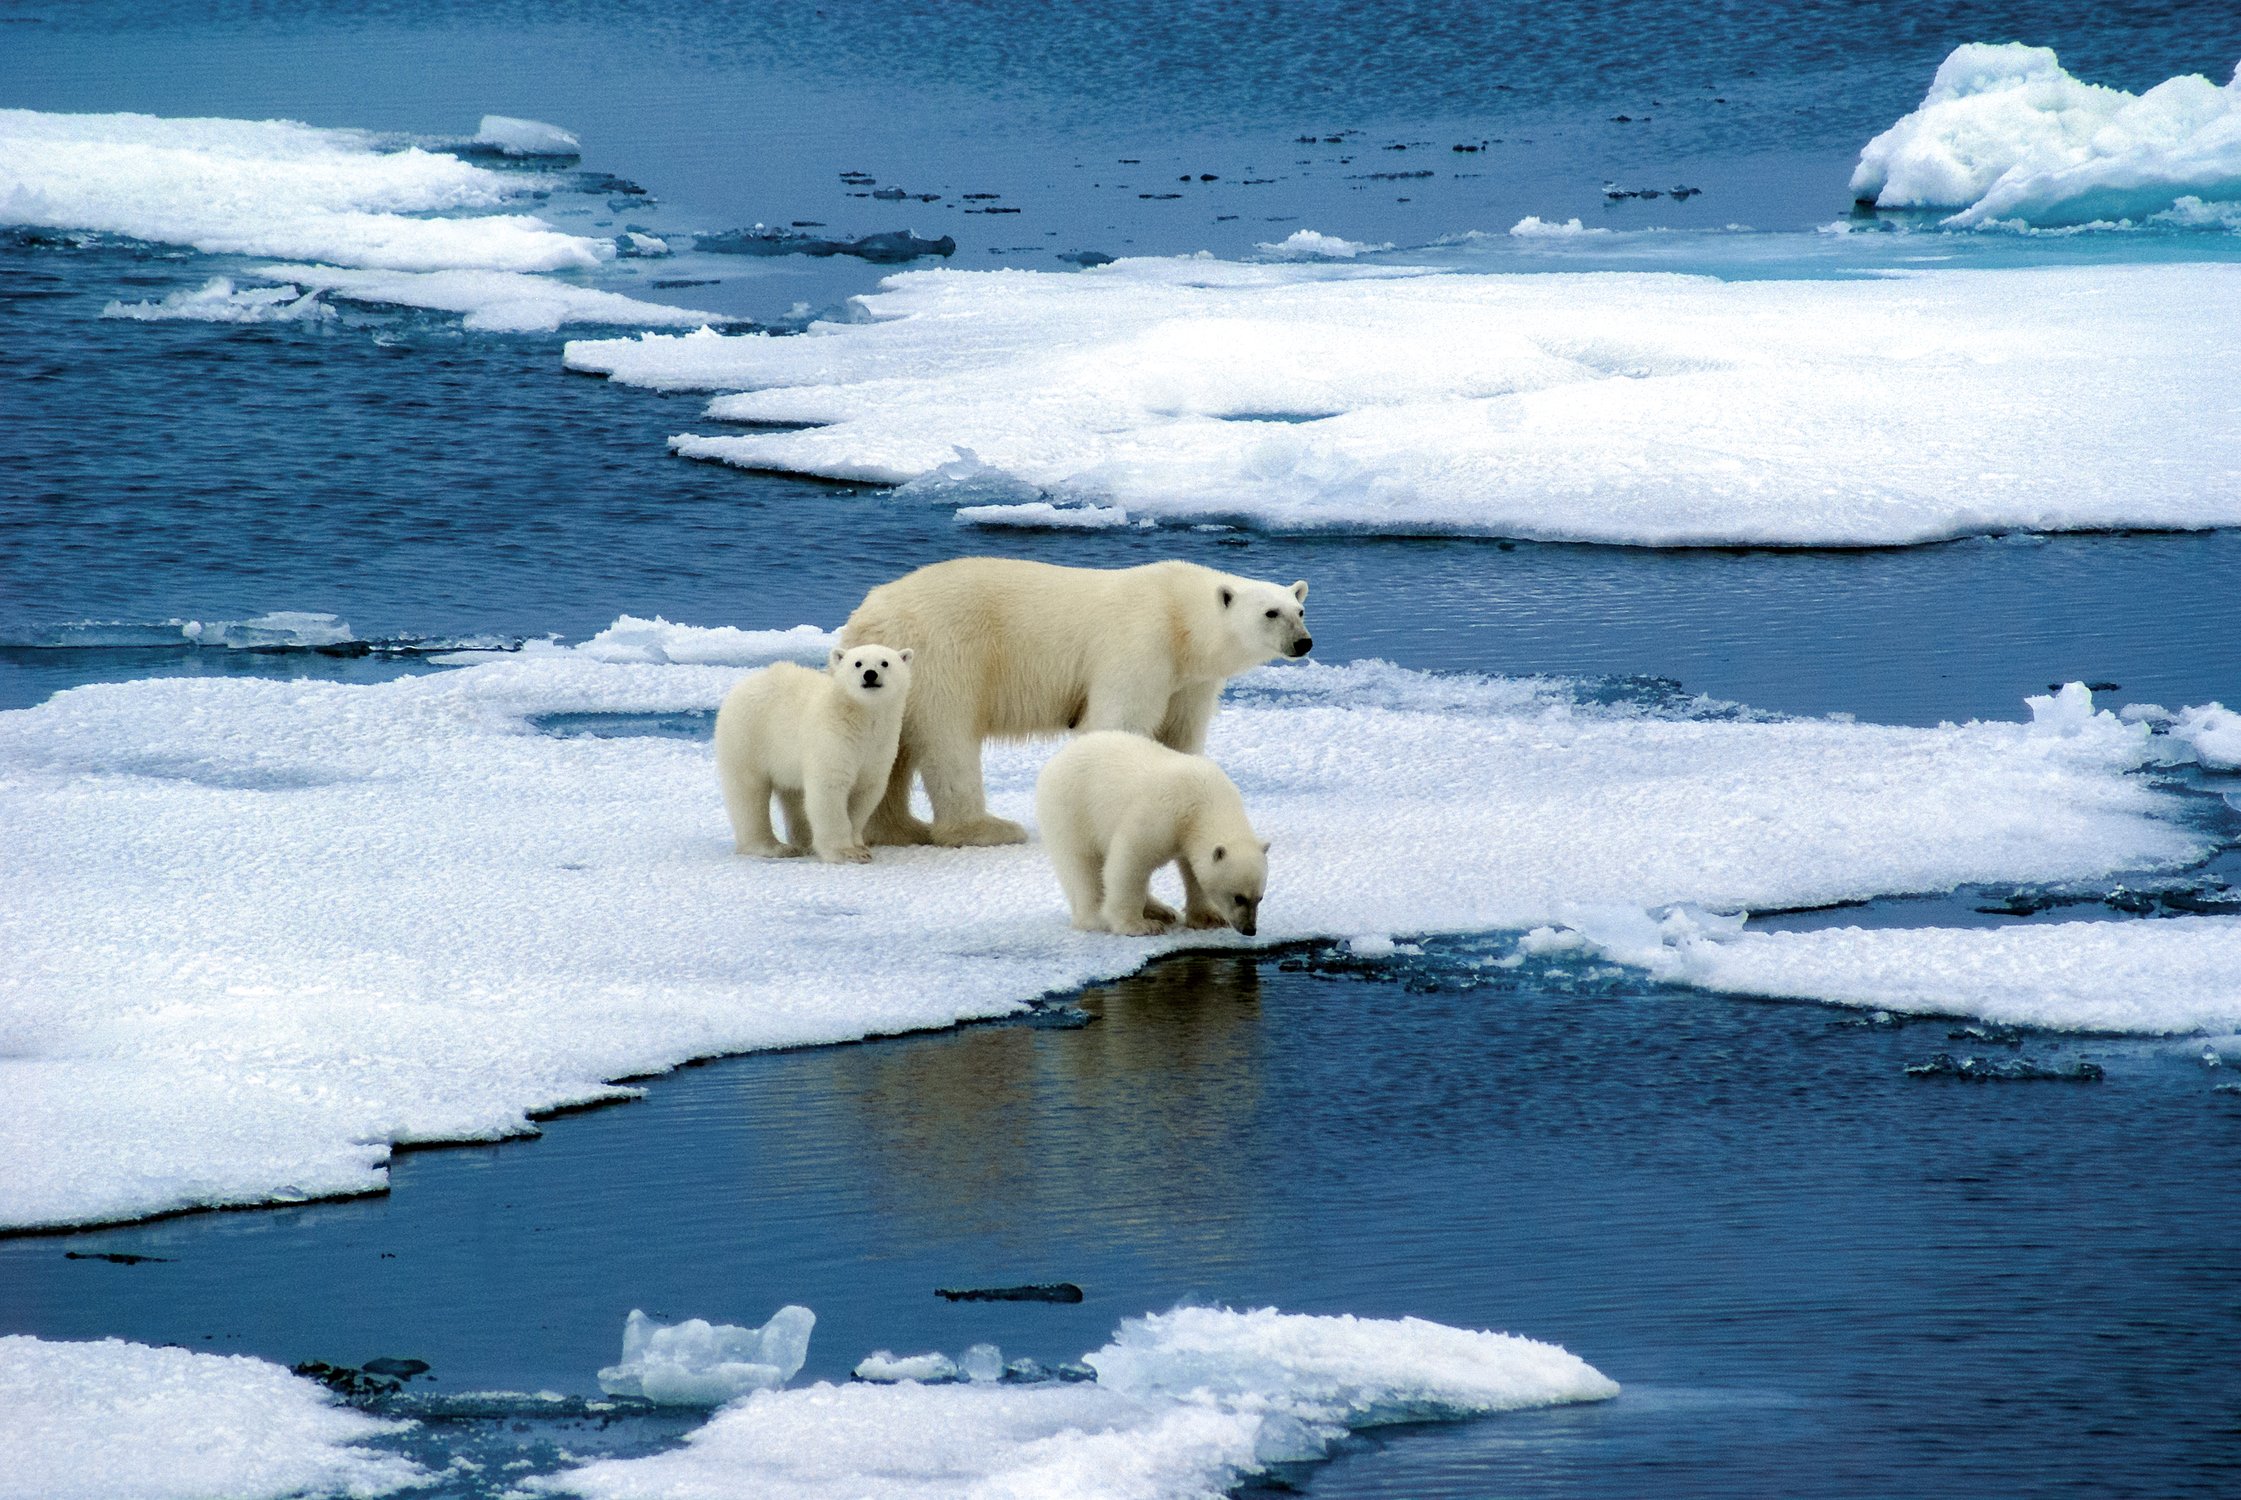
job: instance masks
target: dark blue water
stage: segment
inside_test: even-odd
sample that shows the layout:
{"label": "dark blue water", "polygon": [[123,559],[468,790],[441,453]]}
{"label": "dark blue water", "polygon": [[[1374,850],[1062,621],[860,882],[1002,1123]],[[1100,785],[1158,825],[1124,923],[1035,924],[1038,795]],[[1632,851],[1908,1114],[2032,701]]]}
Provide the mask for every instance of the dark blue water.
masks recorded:
{"label": "dark blue water", "polygon": [[[2240,1100],[2184,1045],[2025,1036],[2007,1044],[1546,971],[1480,986],[1449,950],[1400,965],[1187,958],[1082,999],[1086,1028],[1012,1027],[722,1062],[655,1083],[644,1103],[556,1120],[536,1143],[401,1156],[388,1198],[0,1242],[0,1328],[354,1363],[385,1353],[430,1359],[437,1389],[591,1390],[629,1309],[752,1322],[795,1300],[821,1314],[809,1374],[835,1377],[875,1346],[1078,1356],[1126,1317],[1192,1297],[1499,1327],[1564,1343],[1628,1387],[1610,1405],[1391,1434],[1312,1474],[1314,1495],[2228,1495],[2241,1491]],[[2241,702],[2241,533],[2005,538],[1882,552],[1680,551],[1172,530],[1099,536],[975,530],[878,491],[685,463],[663,452],[702,403],[563,375],[556,338],[466,335],[447,317],[358,311],[316,328],[102,322],[100,307],[197,285],[239,263],[137,246],[0,242],[0,709],[82,682],[184,671],[381,678],[449,639],[590,634],[623,612],[756,628],[841,620],[868,586],[943,556],[992,552],[1106,566],[1170,555],[1313,586],[1319,651],[1441,669],[1661,678],[1761,708],[1912,723],[2021,713],[2021,697],[2073,677],[2119,684],[2102,701]],[[955,264],[1055,266],[1062,250],[1239,252],[1300,227],[1411,245],[1536,214],[1683,232],[1595,245],[1599,260],[1758,275],[1842,274],[1901,252],[1813,238],[1689,236],[1730,223],[1799,231],[1840,215],[1857,146],[1913,104],[1950,45],[2006,38],[2055,45],[2079,75],[2137,89],[2184,70],[2226,77],[2241,49],[2234,7],[1892,4],[816,6],[66,5],[0,1],[0,106],[268,117],[446,135],[489,110],[558,120],[586,137],[586,165],[645,184],[663,228],[816,220],[849,235],[907,227],[957,238]],[[73,621],[241,620],[276,609],[334,612],[363,644],[334,654],[55,644]],[[691,1424],[513,1416],[430,1426],[405,1442],[431,1459],[648,1450]],[[766,318],[868,289],[875,267],[800,259],[716,265],[719,286],[633,291]],[[1905,1066],[1966,1049],[2104,1065],[2097,1085],[1924,1082]],[[1962,246],[1980,259],[2233,255],[2233,242],[2150,239]],[[934,1286],[1066,1278],[1089,1289],[1080,1307],[948,1305]],[[848,195],[852,167],[945,199],[901,209]],[[1701,197],[1611,203],[1604,182],[1693,183]],[[999,191],[1019,216],[966,217],[965,191]],[[163,1255],[140,1266],[64,1258],[66,1250]]]}

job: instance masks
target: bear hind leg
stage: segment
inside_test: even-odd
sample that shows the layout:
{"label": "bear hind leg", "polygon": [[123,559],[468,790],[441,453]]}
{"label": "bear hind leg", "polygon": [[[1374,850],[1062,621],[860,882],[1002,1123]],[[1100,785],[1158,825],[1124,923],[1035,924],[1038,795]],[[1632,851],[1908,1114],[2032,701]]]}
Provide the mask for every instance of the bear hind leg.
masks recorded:
{"label": "bear hind leg", "polygon": [[735,835],[735,853],[748,856],[775,857],[784,852],[774,832],[770,807],[773,788],[768,778],[751,769],[734,768],[722,779],[727,812]]}
{"label": "bear hind leg", "polygon": [[921,747],[922,771],[934,815],[931,833],[932,843],[953,847],[1025,843],[1027,835],[1023,825],[987,813],[978,739],[967,739],[954,743]]}
{"label": "bear hind leg", "polygon": [[[1152,936],[1165,931],[1174,915],[1171,910],[1152,900],[1149,889],[1150,875],[1162,861],[1155,852],[1124,832],[1106,853],[1102,873],[1103,892],[1102,919],[1106,930],[1125,936]],[[1153,915],[1155,910],[1168,913],[1164,918]]]}
{"label": "bear hind leg", "polygon": [[915,816],[910,807],[912,783],[916,772],[915,760],[906,741],[898,750],[885,790],[864,826],[863,841],[869,845],[921,845],[935,842],[930,824]]}

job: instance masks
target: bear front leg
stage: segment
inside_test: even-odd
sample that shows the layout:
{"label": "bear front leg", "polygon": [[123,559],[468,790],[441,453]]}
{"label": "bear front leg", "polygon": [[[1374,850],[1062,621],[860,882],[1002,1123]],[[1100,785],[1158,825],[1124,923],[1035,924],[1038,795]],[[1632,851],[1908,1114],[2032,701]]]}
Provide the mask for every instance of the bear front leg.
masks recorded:
{"label": "bear front leg", "polygon": [[735,835],[735,853],[749,856],[776,857],[784,853],[775,835],[770,814],[770,804],[773,788],[768,778],[752,770],[738,769],[723,777],[723,789],[727,810]]}
{"label": "bear front leg", "polygon": [[804,787],[804,794],[812,847],[818,858],[829,863],[867,863],[872,857],[869,848],[857,842],[849,808],[849,782],[829,775],[811,776]]}
{"label": "bear front leg", "polygon": [[1216,711],[1223,685],[1219,680],[1208,684],[1194,684],[1177,691],[1168,702],[1164,721],[1155,736],[1168,747],[1191,754],[1203,753],[1211,719]]}
{"label": "bear front leg", "polygon": [[1021,824],[989,814],[986,809],[978,737],[920,745],[921,770],[933,809],[932,842],[949,847],[998,845],[1026,842],[1026,830]]}
{"label": "bear front leg", "polygon": [[1229,927],[1229,920],[1210,899],[1196,879],[1188,860],[1177,861],[1182,876],[1186,897],[1184,920],[1187,927],[1193,930],[1203,930]]}
{"label": "bear front leg", "polygon": [[1101,916],[1106,930],[1124,936],[1150,936],[1166,931],[1172,912],[1165,920],[1152,916],[1154,909],[1166,910],[1151,899],[1149,888],[1150,875],[1167,856],[1164,851],[1151,846],[1144,838],[1124,829],[1106,853],[1102,873],[1103,897]]}
{"label": "bear front leg", "polygon": [[907,734],[895,759],[884,791],[865,826],[863,841],[868,844],[901,845],[922,845],[934,842],[930,825],[916,817],[911,808],[911,792],[916,770],[916,762]]}

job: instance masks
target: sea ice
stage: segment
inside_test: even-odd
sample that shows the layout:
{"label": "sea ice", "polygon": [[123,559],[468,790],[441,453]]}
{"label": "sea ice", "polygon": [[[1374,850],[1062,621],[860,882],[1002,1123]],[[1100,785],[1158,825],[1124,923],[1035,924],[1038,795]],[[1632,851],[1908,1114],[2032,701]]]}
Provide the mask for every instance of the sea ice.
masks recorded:
{"label": "sea ice", "polygon": [[13,1334],[0,1342],[0,1500],[273,1500],[306,1495],[376,1496],[430,1483],[430,1476],[407,1458],[361,1446],[363,1440],[408,1427],[335,1405],[322,1387],[263,1360],[122,1342],[57,1342]]}
{"label": "sea ice", "polygon": [[480,122],[474,143],[495,148],[510,156],[571,158],[580,154],[580,141],[576,135],[560,127],[539,121],[499,115],[485,115]]}
{"label": "sea ice", "polygon": [[1512,236],[1523,238],[1569,238],[1592,234],[1610,234],[1608,229],[1586,227],[1580,218],[1574,217],[1564,221],[1546,221],[1535,215],[1528,215],[1516,222],[1507,233]]}
{"label": "sea ice", "polygon": [[2241,771],[2241,714],[2214,703],[2184,709],[2169,726],[2169,735],[2189,747],[2198,763],[2207,769],[2226,772]]}
{"label": "sea ice", "polygon": [[939,1352],[899,1357],[886,1350],[879,1350],[861,1360],[852,1371],[853,1378],[859,1381],[878,1383],[909,1381],[940,1383],[956,1380],[960,1372],[955,1361]]}
{"label": "sea ice", "polygon": [[956,510],[955,517],[961,524],[1038,529],[1107,529],[1128,525],[1129,519],[1126,509],[1091,505],[1056,506],[1045,500],[1018,503],[962,506]]}
{"label": "sea ice", "polygon": [[2215,220],[2241,206],[2241,67],[2223,89],[2197,74],[2174,77],[2140,95],[2081,82],[2062,68],[2054,50],[2012,44],[1959,46],[1944,60],[1920,106],[1867,144],[1851,180],[1854,196],[1886,208],[1953,208],[1949,226],[2070,226],[2178,215],[2169,222]]}
{"label": "sea ice", "polygon": [[606,1500],[788,1496],[803,1500],[939,1500],[1001,1496],[1064,1500],[1210,1500],[1271,1463],[1317,1458],[1349,1430],[1392,1421],[1455,1419],[1520,1408],[1609,1399],[1619,1387],[1583,1361],[1550,1344],[1424,1322],[1187,1308],[1124,1323],[1112,1343],[1085,1360],[1098,1374],[1095,1384],[826,1384],[758,1395],[723,1410],[678,1449],[646,1458],[597,1462],[538,1481],[540,1487]]}
{"label": "sea ice", "polygon": [[674,1325],[655,1324],[643,1311],[633,1310],[626,1321],[621,1362],[598,1372],[599,1385],[607,1394],[640,1398],[660,1405],[715,1406],[752,1392],[780,1388],[802,1368],[816,1319],[808,1307],[783,1306],[761,1327],[750,1328],[689,1319]]}
{"label": "sea ice", "polygon": [[550,332],[566,324],[590,323],[650,327],[697,327],[733,321],[725,315],[661,304],[538,276],[509,271],[465,270],[414,272],[355,269],[308,265],[272,265],[259,268],[259,274],[297,283],[345,300],[461,313],[467,329],[496,332]]}
{"label": "sea ice", "polygon": [[76,115],[0,109],[0,223],[101,231],[222,254],[254,255],[396,270],[480,269],[526,272],[593,267],[615,255],[611,242],[566,234],[534,216],[490,213],[529,192],[533,180],[414,147],[399,149],[364,131],[313,128],[296,122],[158,118],[134,114]]}
{"label": "sea ice", "polygon": [[[615,1082],[709,1055],[858,1039],[1016,1012],[1034,998],[1117,976],[1191,937],[1131,940],[1073,933],[1041,849],[885,849],[865,868],[742,859],[732,852],[706,744],[669,737],[541,735],[544,715],[710,712],[748,664],[823,651],[824,633],[709,631],[627,618],[579,649],[543,644],[385,683],[184,676],[83,686],[0,717],[0,953],[0,1225],[98,1223],[178,1209],[381,1191],[393,1144],[523,1136],[535,1112],[631,1094]],[[2138,775],[2160,737],[2102,714],[2073,736],[2005,722],[1918,729],[1825,721],[1750,721],[1587,704],[1563,685],[1301,662],[1257,671],[1235,685],[1210,742],[1281,852],[1263,918],[1263,940],[1531,929],[1585,903],[1747,909],[1823,903],[1974,882],[2056,882],[2183,864],[2207,852],[2203,835],[2171,820],[2179,801]],[[1048,744],[991,746],[987,781],[997,811],[1024,816]]]}
{"label": "sea ice", "polygon": [[332,319],[335,311],[319,300],[316,292],[307,293],[295,285],[238,289],[230,278],[214,277],[200,287],[173,292],[159,301],[130,303],[112,301],[103,308],[102,318],[154,321],[176,320],[233,323],[258,323]]}
{"label": "sea ice", "polygon": [[1249,519],[1270,528],[1473,533],[1644,545],[1888,545],[1997,531],[2241,525],[2241,265],[2187,264],[1923,271],[1855,281],[1739,281],[1655,273],[1471,274],[1392,265],[1235,263],[1178,257],[1120,261],[1093,274],[944,270],[896,274],[861,302],[866,321],[815,324],[802,336],[679,334],[568,343],[567,366],[654,388],[727,390],[708,409],[718,420],[810,424],[797,430],[672,437],[671,448],[689,457],[886,485],[925,478],[971,454],[976,471],[1046,503],[1121,507],[1136,519]]}

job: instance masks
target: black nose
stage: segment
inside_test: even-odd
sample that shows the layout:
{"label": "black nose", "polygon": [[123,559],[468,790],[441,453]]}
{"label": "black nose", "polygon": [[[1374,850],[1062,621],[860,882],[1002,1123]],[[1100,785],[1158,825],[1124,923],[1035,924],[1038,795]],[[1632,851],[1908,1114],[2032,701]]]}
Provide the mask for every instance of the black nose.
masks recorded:
{"label": "black nose", "polygon": [[879,686],[880,682],[878,674],[875,670],[865,669],[862,675],[862,682],[864,687],[871,688]]}
{"label": "black nose", "polygon": [[1257,934],[1257,922],[1255,918],[1249,917],[1238,924],[1236,930],[1243,935],[1250,937]]}
{"label": "black nose", "polygon": [[1295,657],[1305,656],[1311,650],[1313,642],[1311,637],[1302,636],[1290,646],[1290,654]]}

